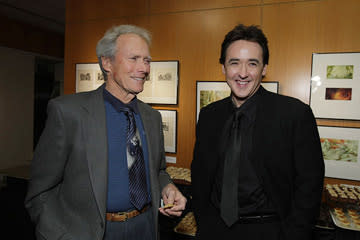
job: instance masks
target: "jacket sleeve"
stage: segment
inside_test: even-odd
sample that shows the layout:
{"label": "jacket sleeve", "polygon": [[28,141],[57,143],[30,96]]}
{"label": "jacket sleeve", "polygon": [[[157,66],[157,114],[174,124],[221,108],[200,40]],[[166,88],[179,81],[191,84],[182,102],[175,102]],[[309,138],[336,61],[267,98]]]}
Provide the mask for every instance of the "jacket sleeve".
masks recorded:
{"label": "jacket sleeve", "polygon": [[292,134],[293,140],[293,162],[294,170],[293,174],[294,184],[294,189],[292,198],[291,211],[284,223],[285,225],[284,230],[287,237],[286,239],[311,239],[312,229],[319,213],[324,175],[324,163],[320,141],[316,122],[310,107],[306,105],[304,111],[300,111],[301,114],[293,126],[293,130]]}
{"label": "jacket sleeve", "polygon": [[192,198],[191,203],[197,225],[197,235],[200,239],[201,234],[203,237],[207,231],[209,231],[211,222],[214,222],[212,215],[214,210],[210,202],[210,196],[213,183],[212,183],[214,171],[214,167],[217,155],[216,152],[216,143],[214,143],[214,138],[212,134],[217,131],[213,129],[209,129],[211,125],[208,114],[203,108],[200,112],[199,119],[196,128],[196,139],[191,166],[191,182]]}
{"label": "jacket sleeve", "polygon": [[48,198],[55,195],[59,188],[59,184],[61,183],[66,162],[67,157],[66,134],[62,113],[60,108],[56,101],[51,100],[48,105],[48,117],[46,124],[35,151],[31,166],[31,171],[29,184],[27,194],[25,200],[25,206],[27,209],[32,220],[36,225],[39,220],[43,207]]}

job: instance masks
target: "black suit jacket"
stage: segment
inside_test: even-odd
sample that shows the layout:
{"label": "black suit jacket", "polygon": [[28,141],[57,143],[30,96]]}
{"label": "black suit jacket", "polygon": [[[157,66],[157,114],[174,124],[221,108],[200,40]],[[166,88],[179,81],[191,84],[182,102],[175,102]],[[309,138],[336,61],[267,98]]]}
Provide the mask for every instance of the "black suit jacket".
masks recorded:
{"label": "black suit jacket", "polygon": [[[251,154],[250,158],[257,173],[264,185],[265,192],[272,201],[280,217],[286,239],[310,239],[311,231],[319,211],[324,175],[324,164],[318,132],[315,119],[309,106],[296,99],[272,93],[260,87],[260,98],[257,106]],[[231,108],[231,99],[229,97],[202,108],[200,113],[196,131],[196,140],[193,159],[191,167],[192,172],[193,206],[198,226],[197,236],[201,238],[213,232],[216,227],[215,223],[220,221],[219,210],[214,208],[210,201],[210,195],[215,178],[218,162],[224,160],[219,154],[219,146],[225,139],[221,139],[222,129]]]}

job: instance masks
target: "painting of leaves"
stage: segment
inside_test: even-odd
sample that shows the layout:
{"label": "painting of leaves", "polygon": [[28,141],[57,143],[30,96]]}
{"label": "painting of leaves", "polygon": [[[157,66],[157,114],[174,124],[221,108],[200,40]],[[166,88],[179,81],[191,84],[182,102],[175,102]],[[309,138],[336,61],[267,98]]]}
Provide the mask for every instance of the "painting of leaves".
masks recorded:
{"label": "painting of leaves", "polygon": [[352,65],[328,65],[327,68],[327,79],[353,79],[353,74],[354,66]]}
{"label": "painting of leaves", "polygon": [[200,108],[204,107],[211,103],[225,98],[226,96],[227,98],[230,94],[230,90],[224,91],[205,90],[201,90],[203,91],[200,91]]}
{"label": "painting of leaves", "polygon": [[321,145],[323,153],[324,159],[325,160],[331,160],[349,162],[357,162],[358,156],[358,151],[359,141],[357,140],[333,139],[335,138],[321,138]]}

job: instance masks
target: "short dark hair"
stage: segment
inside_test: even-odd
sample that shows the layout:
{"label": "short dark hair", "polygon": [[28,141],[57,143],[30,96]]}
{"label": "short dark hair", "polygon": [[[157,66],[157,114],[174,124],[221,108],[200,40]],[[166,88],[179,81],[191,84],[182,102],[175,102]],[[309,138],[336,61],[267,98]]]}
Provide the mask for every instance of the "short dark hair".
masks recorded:
{"label": "short dark hair", "polygon": [[269,55],[268,42],[266,37],[262,31],[259,27],[254,25],[248,26],[242,25],[244,24],[239,24],[233,29],[229,32],[227,33],[221,46],[221,53],[219,61],[222,64],[226,63],[225,62],[226,56],[226,52],[229,46],[235,41],[240,40],[244,40],[253,42],[258,43],[261,47],[263,51],[263,61],[264,65],[268,64],[269,59]]}

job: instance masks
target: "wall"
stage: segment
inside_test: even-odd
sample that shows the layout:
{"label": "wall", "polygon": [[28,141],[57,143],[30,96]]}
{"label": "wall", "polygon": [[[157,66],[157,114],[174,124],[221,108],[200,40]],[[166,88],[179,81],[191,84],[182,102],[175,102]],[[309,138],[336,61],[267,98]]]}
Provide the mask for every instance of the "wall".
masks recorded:
{"label": "wall", "polygon": [[36,27],[26,23],[10,19],[4,16],[0,16],[1,27],[0,32],[0,46],[3,46],[16,49],[20,49],[24,51],[50,56],[62,59],[64,56],[64,35],[60,33],[55,32]]}
{"label": "wall", "polygon": [[[28,164],[32,157],[33,152],[34,106],[34,97],[35,57],[61,62],[64,55],[64,36],[63,34],[39,28],[23,22],[10,19],[4,16],[0,15],[1,26],[0,33],[0,104],[0,169],[12,168],[21,165]],[[63,64],[57,66],[56,76],[58,81],[62,81],[63,77]]]}
{"label": "wall", "polygon": [[[179,103],[175,106],[155,106],[155,108],[177,110],[178,116],[177,154],[171,154],[177,157],[176,167],[190,167],[194,142],[195,141],[196,81],[201,80],[207,81],[224,80],[218,61],[221,43],[226,33],[239,23],[260,25],[269,39],[270,59],[267,76],[264,81],[278,81],[280,85],[280,93],[298,98],[305,103],[309,103],[311,66],[312,52],[351,52],[360,50],[360,21],[357,16],[360,11],[360,4],[358,0],[244,0],[240,1],[224,0],[141,0],[123,1],[108,0],[104,2],[99,0],[83,0],[73,1],[67,0],[66,5],[65,63],[64,67],[65,75],[64,93],[75,93],[75,63],[97,62],[95,48],[98,41],[109,27],[120,24],[135,24],[149,29],[153,34],[152,56],[154,60],[180,60]],[[334,125],[360,127],[360,121],[324,120],[318,122]]]}
{"label": "wall", "polygon": [[34,93],[34,62],[35,58],[31,54],[8,48],[0,47],[0,104],[0,165],[0,169],[10,168],[28,163],[32,159],[33,145],[33,115]]}

